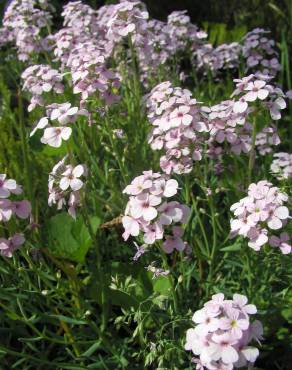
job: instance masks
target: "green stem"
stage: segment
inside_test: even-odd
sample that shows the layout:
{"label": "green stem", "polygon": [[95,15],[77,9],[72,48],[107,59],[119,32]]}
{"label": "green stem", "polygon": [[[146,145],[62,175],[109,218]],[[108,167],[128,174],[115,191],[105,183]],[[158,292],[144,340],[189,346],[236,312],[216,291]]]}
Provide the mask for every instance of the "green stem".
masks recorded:
{"label": "green stem", "polygon": [[114,156],[118,163],[123,180],[125,184],[127,184],[126,173],[125,168],[121,160],[121,156],[119,155],[118,150],[116,145],[116,141],[113,139],[112,135],[112,131],[110,125],[108,114],[108,112],[106,112],[105,119],[105,123],[107,134],[109,138],[110,142],[113,152]]}
{"label": "green stem", "polygon": [[139,67],[136,53],[131,36],[129,38],[129,43],[131,54],[131,58],[133,73],[134,94],[135,107],[134,108],[134,113],[137,117],[136,116],[138,123],[140,120],[140,101],[141,93],[140,88]]}
{"label": "green stem", "polygon": [[255,145],[257,129],[256,128],[256,112],[254,112],[254,116],[252,128],[252,146],[249,154],[248,173],[248,184],[250,184],[252,179],[252,174],[255,161]]}
{"label": "green stem", "polygon": [[108,316],[108,309],[107,305],[105,289],[106,289],[104,282],[104,275],[102,265],[102,255],[98,243],[96,243],[96,234],[94,231],[90,222],[90,219],[87,211],[87,207],[85,203],[83,208],[82,206],[82,215],[85,223],[88,228],[90,236],[91,236],[93,244],[95,245],[96,256],[97,268],[97,273],[98,277],[101,287],[101,304],[102,308],[101,323],[101,332],[103,333],[105,330],[107,326]]}
{"label": "green stem", "polygon": [[211,220],[213,235],[212,247],[211,252],[210,259],[209,264],[210,262],[209,271],[209,279],[207,280],[211,281],[213,276],[213,271],[214,261],[216,253],[217,243],[217,228],[215,216],[215,211],[213,201],[211,198],[209,201],[209,203],[211,211]]}
{"label": "green stem", "polygon": [[20,133],[22,150],[23,160],[23,172],[25,175],[25,191],[28,195],[29,199],[33,207],[34,203],[34,202],[31,179],[33,178],[33,176],[31,172],[29,161],[28,146],[27,147],[26,133],[24,121],[22,96],[20,88],[19,87],[17,92],[18,104],[18,118],[20,126]]}
{"label": "green stem", "polygon": [[197,203],[194,196],[192,194],[191,199],[192,197],[192,202],[196,215],[196,219],[197,217],[198,221],[203,237],[205,245],[205,249],[206,248],[208,252],[209,250],[209,245],[208,240],[204,227],[197,205]]}
{"label": "green stem", "polygon": [[[167,276],[172,289],[173,303],[174,304],[173,309],[174,307],[174,313],[177,314],[178,312],[178,300],[177,293],[175,289],[174,282],[173,278],[171,274],[168,274]],[[164,252],[162,250],[162,256],[164,267],[165,269],[170,270],[170,267],[168,263],[167,258]]]}

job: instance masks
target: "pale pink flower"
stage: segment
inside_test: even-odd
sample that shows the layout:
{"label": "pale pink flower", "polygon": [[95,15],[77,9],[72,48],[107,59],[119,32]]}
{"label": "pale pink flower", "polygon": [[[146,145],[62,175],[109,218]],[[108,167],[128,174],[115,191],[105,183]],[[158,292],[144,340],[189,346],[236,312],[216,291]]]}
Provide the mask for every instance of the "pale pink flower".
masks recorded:
{"label": "pale pink flower", "polygon": [[134,237],[139,235],[140,229],[138,221],[133,218],[129,216],[123,216],[122,221],[123,226],[125,230],[123,234],[124,241],[128,239],[130,235],[134,236]]}
{"label": "pale pink flower", "polygon": [[138,260],[147,250],[147,246],[148,245],[144,244],[140,246],[136,243],[134,241],[134,244],[136,248],[136,252],[133,258],[133,261],[138,261]]}
{"label": "pale pink flower", "polygon": [[250,230],[256,226],[256,222],[247,218],[244,218],[242,217],[238,219],[233,219],[230,221],[231,227],[231,231],[234,232],[238,233],[240,235],[246,236]]}
{"label": "pale pink flower", "polygon": [[13,214],[12,207],[12,203],[10,200],[6,199],[0,199],[0,221],[6,222],[9,221]]}
{"label": "pale pink flower", "polygon": [[287,107],[285,100],[280,96],[274,101],[273,101],[271,106],[270,109],[271,118],[274,120],[279,120],[281,117],[281,112],[279,112]]}
{"label": "pale pink flower", "polygon": [[48,127],[49,121],[47,117],[42,117],[30,133],[30,137],[32,137],[38,129],[44,129],[47,125]]}
{"label": "pale pink flower", "polygon": [[31,213],[31,204],[30,202],[26,200],[21,200],[23,201],[16,201],[12,203],[12,209],[16,216],[22,219],[25,219],[29,217]]}
{"label": "pale pink flower", "polygon": [[268,241],[268,231],[265,229],[260,229],[253,227],[255,228],[251,228],[247,234],[247,236],[249,239],[248,246],[255,250],[255,251],[259,251],[263,245],[267,243]]}
{"label": "pale pink flower", "polygon": [[273,161],[270,168],[271,168],[271,172],[276,175],[277,179],[282,180],[292,177],[292,154],[283,152],[279,152],[281,153],[275,153],[273,157]]}
{"label": "pale pink flower", "polygon": [[148,179],[143,175],[142,175],[135,178],[130,185],[129,185],[123,190],[123,194],[124,193],[132,195],[137,195],[141,193],[146,189],[147,189],[151,188],[152,184],[152,180]]}
{"label": "pale pink flower", "polygon": [[158,222],[156,222],[152,224],[145,227],[144,230],[144,237],[143,239],[146,244],[152,244],[157,240],[161,240],[163,237],[163,229],[162,225]]}
{"label": "pale pink flower", "polygon": [[270,216],[267,222],[268,227],[273,230],[277,230],[283,227],[283,221],[287,220],[289,217],[289,212],[288,208],[284,206],[280,206],[270,212]]}
{"label": "pale pink flower", "polygon": [[252,364],[254,363],[259,355],[259,350],[256,348],[247,346],[240,349],[239,354],[239,360],[235,363],[236,367],[243,367],[247,365],[247,363]]}
{"label": "pale pink flower", "polygon": [[192,115],[188,114],[190,111],[190,107],[186,106],[180,106],[174,110],[170,115],[170,123],[172,127],[177,127],[181,125],[188,126],[190,125],[193,119]]}
{"label": "pale pink flower", "polygon": [[139,194],[139,195],[131,200],[131,213],[132,217],[137,218],[143,217],[145,221],[150,221],[157,217],[157,211],[155,207],[161,203],[161,198],[150,194],[151,195],[145,194]]}
{"label": "pale pink flower", "polygon": [[233,109],[234,113],[243,113],[247,110],[248,106],[248,104],[245,99],[244,97],[241,97],[238,101],[234,103]]}
{"label": "pale pink flower", "polygon": [[285,233],[281,233],[279,237],[272,235],[269,239],[269,243],[271,245],[269,246],[281,248],[280,249],[283,254],[290,254],[291,252],[291,247],[290,238],[288,234],[289,233],[283,232]]}
{"label": "pale pink flower", "polygon": [[77,107],[71,107],[71,103],[65,103],[61,104],[53,104],[49,106],[47,106],[47,108],[50,114],[49,115],[51,120],[58,120],[58,121],[62,126],[75,122],[78,116],[88,116],[88,112],[84,109],[80,109]]}
{"label": "pale pink flower", "polygon": [[154,266],[154,262],[153,262],[145,268],[153,274],[152,280],[153,279],[157,278],[161,276],[165,276],[169,275],[170,271],[169,270],[165,270],[161,268],[156,267]]}
{"label": "pale pink flower", "polygon": [[259,320],[255,320],[255,321],[251,323],[250,327],[250,331],[249,336],[250,334],[250,339],[255,339],[259,344],[262,339],[263,341],[263,328],[262,324]]}
{"label": "pale pink flower", "polygon": [[10,193],[15,193],[16,190],[17,192],[17,184],[15,180],[11,179],[6,179],[6,174],[0,174],[0,198],[8,198],[10,195]]}
{"label": "pale pink flower", "polygon": [[200,337],[205,336],[210,332],[212,333],[218,330],[220,326],[220,321],[217,317],[216,319],[217,313],[213,313],[204,309],[196,311],[192,318],[192,321],[197,324],[195,328],[195,333],[200,336]]}
{"label": "pale pink flower", "polygon": [[161,214],[160,216],[160,220],[161,224],[165,225],[169,225],[173,222],[178,222],[182,221],[183,217],[183,210],[179,207],[179,203],[175,201],[173,201],[168,203],[164,202],[158,209],[158,210]]}
{"label": "pale pink flower", "polygon": [[204,304],[204,306],[209,314],[211,314],[214,316],[215,316],[219,315],[221,308],[222,308],[225,301],[224,294],[222,293],[217,293],[219,294],[212,295],[212,299]]}
{"label": "pale pink flower", "polygon": [[203,308],[195,312],[192,319],[195,324],[194,328],[188,329],[185,347],[186,350],[191,350],[196,357],[194,361],[202,364],[207,370],[228,369],[232,370],[235,367],[245,366],[249,363],[254,363],[258,355],[258,350],[250,346],[250,342],[254,339],[258,341],[262,339],[262,326],[258,321],[250,322],[249,313],[256,313],[256,307],[252,305],[247,305],[247,297],[235,293],[233,300],[225,300],[222,292],[212,296],[211,301],[205,303]]}
{"label": "pale pink flower", "polygon": [[186,247],[186,245],[182,239],[180,238],[182,237],[184,232],[182,228],[177,226],[176,226],[172,228],[172,236],[167,236],[162,246],[163,250],[167,253],[171,253],[175,250],[179,251],[183,251]]}
{"label": "pale pink flower", "polygon": [[178,183],[176,180],[172,179],[167,180],[163,179],[158,179],[160,180],[156,180],[153,182],[153,186],[150,191],[154,195],[160,196],[164,196],[168,198],[174,196],[177,192],[178,187]]}
{"label": "pale pink flower", "polygon": [[44,130],[44,133],[41,139],[41,142],[49,145],[56,148],[60,147],[62,144],[62,140],[66,141],[70,138],[72,131],[73,130],[69,127],[49,127]]}
{"label": "pale pink flower", "polygon": [[214,342],[209,348],[208,352],[212,360],[217,361],[221,359],[224,363],[229,364],[233,363],[237,361],[239,357],[237,352],[233,345],[236,344],[237,340],[229,333],[226,333],[222,334],[213,334],[212,337],[212,341]]}
{"label": "pale pink flower", "polygon": [[80,193],[77,191],[72,191],[70,194],[68,202],[68,213],[72,218],[76,219],[76,209],[79,205],[80,207],[81,200]]}
{"label": "pale pink flower", "polygon": [[191,328],[187,330],[186,337],[185,350],[191,350],[195,355],[200,356],[200,360],[204,363],[210,361],[210,357],[208,351],[210,344],[210,337],[206,336],[198,335],[195,329]]}
{"label": "pale pink flower", "polygon": [[242,235],[250,240],[249,241],[248,245],[255,250],[259,251],[263,245],[267,243],[269,239],[269,229],[274,230],[279,230],[286,226],[290,218],[288,208],[283,203],[288,201],[288,197],[287,194],[280,192],[280,190],[264,179],[256,184],[250,184],[248,191],[248,196],[231,206],[231,210],[236,217],[230,221],[231,229],[233,235]]}
{"label": "pale pink flower", "polygon": [[228,316],[221,319],[219,325],[220,329],[230,331],[231,336],[238,339],[242,337],[242,334],[245,329],[246,331],[249,326],[249,322],[245,317],[238,309],[231,308],[226,310],[227,315]]}
{"label": "pale pink flower", "polygon": [[137,236],[142,232],[145,244],[153,244],[158,240],[162,240],[165,233],[173,236],[167,236],[165,241],[162,246],[168,254],[174,249],[181,250],[185,249],[186,245],[182,240],[183,229],[177,226],[180,224],[186,223],[190,212],[189,208],[175,201],[168,202],[164,201],[177,193],[178,185],[177,181],[166,176],[152,171],[143,171],[143,175],[137,177],[125,188],[123,192],[129,194],[130,198],[127,204],[123,219],[124,232],[123,235],[124,240],[128,239],[130,235]]}
{"label": "pale pink flower", "polygon": [[172,88],[169,82],[165,82],[154,87],[147,97],[146,105],[148,110],[148,117],[153,127],[148,140],[153,150],[157,150],[164,149],[166,154],[160,157],[160,166],[165,173],[169,174],[173,172],[180,174],[185,173],[189,173],[192,169],[193,161],[202,159],[202,150],[203,142],[206,138],[206,134],[209,130],[208,121],[203,108],[197,100],[192,98],[191,92],[177,87]]}
{"label": "pale pink flower", "polygon": [[11,258],[13,254],[14,251],[20,248],[20,247],[25,241],[25,239],[23,235],[21,234],[15,234],[14,236],[8,239],[0,238],[0,252],[3,256]]}
{"label": "pale pink flower", "polygon": [[248,302],[248,300],[246,296],[239,294],[235,293],[233,296],[233,301],[235,306],[239,308],[244,314],[248,315],[255,314],[257,311],[256,306],[252,304],[247,304]]}
{"label": "pale pink flower", "polygon": [[84,165],[77,165],[77,166],[73,168],[72,166],[67,168],[62,174],[61,177],[62,175],[60,182],[60,187],[62,190],[66,190],[70,187],[73,191],[77,191],[81,189],[83,185],[83,181],[79,179],[83,174],[84,176],[85,169]]}
{"label": "pale pink flower", "polygon": [[244,90],[249,92],[244,95],[244,99],[249,102],[252,102],[258,99],[263,100],[265,100],[269,94],[269,90],[266,87],[266,82],[261,80],[256,80],[253,82],[249,82],[245,88]]}
{"label": "pale pink flower", "polygon": [[62,209],[66,205],[70,216],[76,219],[76,209],[81,206],[82,201],[81,194],[81,190],[84,184],[80,177],[87,177],[87,167],[84,165],[78,165],[74,167],[70,164],[66,166],[66,161],[69,156],[66,156],[54,166],[53,169],[49,175],[48,184],[49,196],[48,201],[49,207],[56,204],[58,210]]}

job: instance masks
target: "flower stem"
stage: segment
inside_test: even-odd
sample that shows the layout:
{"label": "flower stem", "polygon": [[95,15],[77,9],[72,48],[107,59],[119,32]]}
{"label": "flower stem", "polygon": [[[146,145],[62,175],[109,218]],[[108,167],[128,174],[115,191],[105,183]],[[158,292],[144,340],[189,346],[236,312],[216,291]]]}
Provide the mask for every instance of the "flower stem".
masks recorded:
{"label": "flower stem", "polygon": [[255,146],[257,129],[256,128],[256,118],[254,114],[254,118],[252,128],[252,146],[249,154],[248,173],[248,184],[250,184],[252,179],[252,174],[255,161]]}
{"label": "flower stem", "polygon": [[33,195],[31,179],[33,178],[32,175],[30,166],[29,161],[28,148],[26,138],[26,134],[24,122],[23,108],[23,104],[21,91],[19,87],[17,92],[18,106],[18,118],[20,126],[20,133],[22,150],[23,160],[24,173],[26,174],[25,179],[25,192],[27,193],[33,209],[34,202]]}
{"label": "flower stem", "polygon": [[[173,305],[175,315],[176,314],[178,313],[178,300],[177,293],[175,289],[173,276],[170,274],[167,275],[167,276],[172,289]],[[164,252],[162,250],[162,257],[164,265],[164,268],[170,270],[170,267],[168,263],[167,258]]]}

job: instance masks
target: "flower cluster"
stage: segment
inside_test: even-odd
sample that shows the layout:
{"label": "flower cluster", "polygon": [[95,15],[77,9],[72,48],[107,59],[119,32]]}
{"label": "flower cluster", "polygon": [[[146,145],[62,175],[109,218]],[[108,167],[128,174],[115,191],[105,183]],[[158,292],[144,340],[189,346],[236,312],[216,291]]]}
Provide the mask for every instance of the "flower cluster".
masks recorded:
{"label": "flower cluster", "polygon": [[272,146],[276,146],[280,144],[281,142],[279,135],[278,135],[276,126],[269,126],[267,127],[266,127],[261,131],[256,134],[255,145],[256,149],[258,150],[259,154],[263,156],[267,154],[272,152],[273,150]]}
{"label": "flower cluster", "polygon": [[267,82],[272,78],[264,75],[254,75],[252,74],[248,76],[241,79],[235,79],[234,82],[236,82],[236,88],[233,92],[232,97],[236,97],[237,100],[234,105],[233,111],[236,113],[242,113],[247,111],[250,104],[256,102],[260,104],[265,108],[269,110],[271,119],[275,120],[279,120],[281,117],[281,110],[286,109],[286,103],[284,99],[285,95],[281,89]]}
{"label": "flower cluster", "polygon": [[[230,146],[231,152],[238,155],[242,153],[248,153],[252,148],[252,135],[253,125],[249,122],[253,120],[250,117],[254,114],[256,110],[268,110],[272,120],[279,120],[281,117],[281,110],[285,108],[286,104],[282,90],[267,82],[267,77],[261,76],[262,80],[254,75],[250,75],[241,79],[235,79],[236,84],[236,88],[231,96],[234,99],[225,101],[211,107],[209,111],[210,138],[208,142],[209,147],[208,151],[209,157],[215,157],[222,152],[221,144],[227,142]],[[255,146],[261,156],[272,151],[271,146],[275,145],[279,145],[280,141],[276,127],[272,125],[266,126],[256,134]]]}
{"label": "flower cluster", "polygon": [[186,223],[189,215],[189,208],[175,201],[167,201],[177,193],[178,185],[177,181],[159,173],[155,173],[151,171],[144,171],[143,174],[137,177],[124,189],[123,193],[130,195],[130,199],[126,207],[125,214],[122,219],[122,222],[125,230],[123,234],[124,241],[128,239],[130,235],[136,237],[142,232],[144,243],[150,245],[164,238],[163,249],[166,253],[172,253],[175,249],[181,251],[185,249],[186,243],[181,239],[183,232],[181,225]]}
{"label": "flower cluster", "polygon": [[36,106],[44,106],[44,100],[42,96],[44,93],[52,91],[58,94],[62,94],[64,90],[64,86],[62,82],[62,76],[56,69],[52,69],[49,65],[34,65],[29,67],[23,72],[21,76],[24,82],[23,85],[23,90],[29,91],[32,95],[29,107],[28,106],[28,111],[32,111]]}
{"label": "flower cluster", "polygon": [[[248,192],[248,196],[242,199],[238,202],[232,205],[230,209],[234,214],[235,218],[231,220],[231,231],[233,236],[240,235],[249,239],[248,245],[256,251],[260,250],[262,246],[269,242],[270,246],[275,246],[276,235],[271,235],[271,232],[275,233],[278,232],[286,226],[290,217],[288,208],[284,205],[288,200],[288,195],[280,191],[280,189],[274,186],[270,182],[263,180],[249,185]],[[284,232],[285,245],[280,244],[278,245],[284,254],[290,253],[291,247],[288,243],[287,235]]]}
{"label": "flower cluster", "polygon": [[256,306],[249,304],[246,296],[238,294],[234,294],[232,300],[226,300],[221,292],[212,296],[211,300],[205,303],[203,308],[194,313],[192,320],[196,326],[187,330],[185,349],[192,351],[194,355],[199,357],[194,361],[198,364],[196,368],[201,370],[205,369],[212,370],[219,369],[230,370],[237,368],[245,367],[254,363],[259,355],[258,348],[249,345],[254,340],[258,341],[262,339],[263,329],[260,321],[256,320],[251,322],[250,315],[254,315],[257,311]]}
{"label": "flower cluster", "polygon": [[138,35],[145,27],[145,23],[144,21],[148,19],[149,15],[143,3],[139,1],[123,1],[115,6],[112,13],[107,25],[108,27],[107,35],[110,40],[113,39],[119,42],[123,37],[134,34]]}
{"label": "flower cluster", "polygon": [[193,162],[201,159],[202,155],[202,144],[208,131],[208,125],[202,108],[199,104],[196,99],[192,98],[191,91],[177,87],[172,87],[171,82],[163,82],[152,89],[147,98],[146,105],[148,109],[148,119],[154,127],[151,132],[148,140],[153,150],[159,150],[163,149],[167,152],[160,159],[160,164],[161,168],[165,173],[170,174],[174,172],[179,174],[188,173],[192,170]]}
{"label": "flower cluster", "polygon": [[203,40],[207,38],[207,34],[203,31],[199,29],[196,25],[192,24],[186,10],[181,11],[174,11],[168,15],[167,22],[167,31],[169,36],[170,42],[168,47],[174,55],[178,50],[186,50],[187,46],[190,46],[192,50],[196,50],[202,43],[202,39]]}
{"label": "flower cluster", "polygon": [[63,8],[63,11],[61,15],[65,18],[63,23],[67,28],[78,29],[82,32],[82,31],[86,31],[90,32],[92,31],[91,27],[94,27],[97,21],[96,16],[96,12],[89,5],[85,4],[80,1],[76,1],[72,2],[68,2]]}
{"label": "flower cluster", "polygon": [[215,48],[210,44],[202,44],[195,52],[195,62],[199,69],[210,70],[214,73],[218,73],[216,72],[223,69],[233,69],[237,67],[239,62],[239,55],[241,51],[241,46],[236,42],[229,44],[222,44]]}
{"label": "flower cluster", "polygon": [[243,51],[243,56],[246,58],[247,70],[252,70],[261,72],[267,75],[275,76],[281,68],[278,58],[278,54],[274,48],[275,46],[275,41],[266,36],[271,32],[259,28],[257,28],[246,34],[244,38]]}
{"label": "flower cluster", "polygon": [[270,169],[271,167],[271,172],[280,180],[289,179],[292,175],[292,154],[283,152],[278,152],[280,153],[276,153],[273,155],[273,159]]}
{"label": "flower cluster", "polygon": [[[14,215],[20,219],[26,219],[30,217],[31,211],[31,205],[29,201],[25,200],[14,200],[8,199],[13,195],[19,195],[22,193],[22,189],[20,185],[18,185],[14,179],[8,179],[6,174],[0,174],[0,221],[5,223],[9,221],[13,215]],[[0,254],[7,257],[11,257],[14,251],[20,247],[24,243],[25,239],[22,234],[16,234],[8,239],[0,238]]]}
{"label": "flower cluster", "polygon": [[120,79],[117,73],[106,68],[105,62],[106,62],[105,58],[101,53],[100,48],[89,40],[88,42],[78,44],[71,52],[67,61],[67,67],[69,67],[71,72],[73,87],[73,93],[77,94],[81,93],[81,97],[83,101],[89,99],[87,98],[97,92],[99,92],[102,99],[109,105],[118,100],[118,96],[114,92],[115,88],[117,90],[120,86]]}
{"label": "flower cluster", "polygon": [[63,159],[54,166],[52,171],[49,175],[48,188],[49,193],[48,204],[49,206],[56,205],[58,210],[62,209],[64,206],[68,208],[68,212],[71,217],[76,218],[76,210],[81,204],[81,190],[84,186],[84,182],[80,179],[87,176],[87,168],[84,164],[80,164],[74,167],[74,166],[70,164],[66,165],[67,156],[63,158]]}
{"label": "flower cluster", "polygon": [[[44,129],[43,137],[42,135],[41,140],[42,144],[48,144],[49,146],[57,148],[61,146],[63,140],[67,141],[70,138],[72,131],[71,127],[66,126],[67,124],[75,122],[79,116],[88,116],[87,110],[76,107],[71,107],[71,103],[65,103],[59,104],[55,103],[47,106],[46,108],[47,116],[41,118],[30,134],[31,137],[39,129]],[[58,121],[58,126],[49,125],[49,120],[54,121]]]}
{"label": "flower cluster", "polygon": [[64,8],[63,14],[64,18],[64,28],[59,31],[53,36],[55,43],[54,52],[56,60],[60,61],[62,70],[68,70],[72,80],[73,93],[77,94],[81,93],[82,104],[92,95],[98,92],[101,98],[105,100],[106,104],[110,104],[114,102],[118,99],[117,90],[120,86],[120,77],[115,71],[107,69],[107,62],[113,51],[116,41],[110,40],[107,35],[109,18],[109,14],[102,14],[101,9],[97,12],[87,5],[79,1],[72,3],[68,3]]}
{"label": "flower cluster", "polygon": [[157,278],[161,276],[165,276],[169,275],[170,271],[169,270],[165,270],[161,268],[154,266],[155,262],[153,262],[145,268],[150,272],[154,275],[152,275],[152,279],[153,279]]}
{"label": "flower cluster", "polygon": [[33,53],[38,53],[43,50],[46,49],[47,45],[46,39],[42,39],[41,34],[41,30],[48,27],[51,22],[51,15],[48,11],[48,5],[46,1],[36,0],[11,0],[4,14],[2,32],[8,37],[6,41],[14,41],[17,47],[19,60],[25,61],[29,59]]}
{"label": "flower cluster", "polygon": [[238,155],[242,153],[248,153],[251,148],[251,125],[246,120],[249,110],[241,113],[234,112],[234,108],[235,102],[232,100],[227,100],[210,107],[208,118],[209,118],[210,132],[210,137],[208,141],[208,154],[212,159],[217,157],[224,151],[220,145],[226,142],[230,145],[231,152]]}

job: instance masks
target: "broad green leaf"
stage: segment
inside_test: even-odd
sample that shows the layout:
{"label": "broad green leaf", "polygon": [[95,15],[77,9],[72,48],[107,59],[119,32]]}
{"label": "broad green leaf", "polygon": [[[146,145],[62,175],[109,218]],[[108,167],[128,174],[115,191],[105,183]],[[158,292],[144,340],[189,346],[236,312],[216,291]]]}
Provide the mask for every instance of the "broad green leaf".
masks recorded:
{"label": "broad green leaf", "polygon": [[[78,218],[75,220],[66,213],[60,213],[50,219],[47,225],[48,235],[49,238],[48,243],[48,248],[52,254],[58,257],[69,259],[76,262],[83,262],[88,251],[92,244],[92,240],[89,231],[82,218]],[[100,221],[95,216],[90,221],[95,232]]]}
{"label": "broad green leaf", "polygon": [[132,307],[137,308],[139,304],[139,303],[135,297],[125,292],[123,292],[119,290],[110,290],[110,292],[109,294],[112,301],[112,304],[115,305],[119,306],[125,309],[129,309]]}
{"label": "broad green leaf", "polygon": [[155,292],[158,292],[163,295],[168,296],[171,294],[171,284],[168,278],[161,276],[163,277],[156,278],[153,283],[153,288]]}

